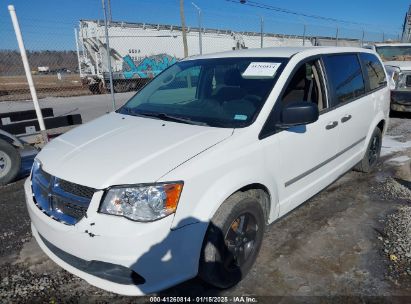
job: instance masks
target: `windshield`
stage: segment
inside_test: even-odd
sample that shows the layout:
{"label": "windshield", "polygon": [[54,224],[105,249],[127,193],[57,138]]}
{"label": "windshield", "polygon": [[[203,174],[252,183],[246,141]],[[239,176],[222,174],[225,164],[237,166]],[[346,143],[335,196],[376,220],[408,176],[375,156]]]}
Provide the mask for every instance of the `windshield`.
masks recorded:
{"label": "windshield", "polygon": [[410,61],[411,59],[411,46],[379,46],[381,47],[376,47],[376,51],[380,56],[383,61]]}
{"label": "windshield", "polygon": [[231,128],[244,127],[252,123],[258,114],[288,59],[282,58],[216,58],[212,59],[191,60],[179,62],[173,65],[160,74],[127,102],[118,112],[124,114],[141,116],[184,123]]}

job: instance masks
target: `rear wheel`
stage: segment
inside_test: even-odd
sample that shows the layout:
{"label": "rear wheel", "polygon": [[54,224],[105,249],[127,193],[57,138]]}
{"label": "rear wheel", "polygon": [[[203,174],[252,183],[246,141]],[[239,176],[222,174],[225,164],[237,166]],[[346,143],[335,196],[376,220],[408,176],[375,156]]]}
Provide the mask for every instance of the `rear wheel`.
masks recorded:
{"label": "rear wheel", "polygon": [[372,171],[376,166],[380,155],[382,143],[382,135],[381,130],[377,127],[374,131],[372,135],[365,154],[361,162],[356,165],[354,169],[361,172],[368,173]]}
{"label": "rear wheel", "polygon": [[253,265],[260,249],[263,237],[265,225],[264,213],[260,203],[256,198],[241,193],[235,194],[222,204],[211,221],[204,240],[200,262],[199,275],[203,280],[212,285],[221,288],[227,288],[233,286],[245,277]]}
{"label": "rear wheel", "polygon": [[113,84],[113,88],[115,93],[119,93],[126,92],[130,90],[130,85],[127,81],[119,80],[120,81],[115,81]]}
{"label": "rear wheel", "polygon": [[10,182],[15,179],[20,170],[21,164],[21,158],[19,153],[12,145],[5,141],[0,139],[0,185],[4,185]]}

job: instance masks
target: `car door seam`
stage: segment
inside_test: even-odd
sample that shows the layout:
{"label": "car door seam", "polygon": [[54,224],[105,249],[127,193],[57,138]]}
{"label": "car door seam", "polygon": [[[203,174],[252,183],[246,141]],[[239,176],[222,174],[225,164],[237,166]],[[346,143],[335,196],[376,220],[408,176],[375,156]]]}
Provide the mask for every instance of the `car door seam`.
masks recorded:
{"label": "car door seam", "polygon": [[359,140],[353,143],[353,144],[342,150],[333,156],[319,164],[314,167],[295,177],[291,179],[285,183],[285,187],[287,187],[303,178],[317,170],[333,160],[337,158],[363,141],[364,141],[366,137],[364,137]]}

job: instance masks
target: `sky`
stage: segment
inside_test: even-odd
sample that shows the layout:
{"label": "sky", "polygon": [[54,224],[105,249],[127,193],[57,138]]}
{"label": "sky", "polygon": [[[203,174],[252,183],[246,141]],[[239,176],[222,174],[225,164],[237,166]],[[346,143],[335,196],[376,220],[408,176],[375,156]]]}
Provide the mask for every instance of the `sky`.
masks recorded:
{"label": "sky", "polygon": [[[308,35],[335,35],[337,26],[341,37],[360,38],[365,30],[365,40],[377,39],[383,36],[387,38],[395,38],[400,34],[403,21],[411,1],[407,0],[384,1],[380,0],[291,0],[284,1],[276,0],[248,0],[248,4],[241,4],[236,0],[185,0],[185,8],[186,22],[188,26],[197,26],[197,12],[191,2],[195,2],[202,10],[203,20],[203,26],[209,28],[230,29],[236,31],[260,31],[260,17],[264,18],[264,31],[273,33],[302,35],[304,26]],[[80,19],[103,19],[102,0],[0,0],[0,49],[17,49],[17,44],[7,6],[13,4],[16,10],[27,50],[75,50],[74,29]],[[180,25],[179,7],[179,0],[111,0],[113,21],[141,22]],[[250,5],[255,3],[269,5],[309,15],[314,15],[341,20],[345,22],[315,19],[298,15],[282,13],[256,7]]]}

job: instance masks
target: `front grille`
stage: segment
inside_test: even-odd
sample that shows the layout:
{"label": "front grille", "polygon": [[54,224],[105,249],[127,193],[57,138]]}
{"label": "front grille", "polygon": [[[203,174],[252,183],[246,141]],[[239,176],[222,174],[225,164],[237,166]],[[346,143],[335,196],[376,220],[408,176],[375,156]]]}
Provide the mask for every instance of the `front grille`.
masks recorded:
{"label": "front grille", "polygon": [[53,219],[69,225],[74,225],[85,216],[92,197],[96,189],[80,185],[63,180],[49,174],[40,168],[33,169],[32,178],[32,184],[33,198],[38,208]]}
{"label": "front grille", "polygon": [[80,206],[66,201],[59,197],[53,196],[53,198],[51,202],[52,206],[52,208],[72,217],[77,219],[81,219],[85,215],[87,211],[87,207]]}
{"label": "front grille", "polygon": [[80,185],[73,183],[60,179],[59,180],[59,185],[62,190],[77,196],[89,198],[91,199],[93,195],[96,190],[92,188],[85,186]]}

